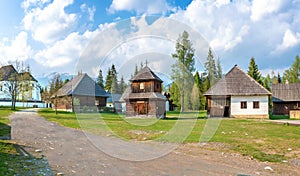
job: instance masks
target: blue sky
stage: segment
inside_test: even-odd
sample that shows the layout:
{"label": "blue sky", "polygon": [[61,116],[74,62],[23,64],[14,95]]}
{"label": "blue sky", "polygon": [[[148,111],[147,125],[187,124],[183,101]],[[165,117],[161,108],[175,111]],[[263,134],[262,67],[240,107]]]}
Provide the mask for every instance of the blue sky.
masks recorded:
{"label": "blue sky", "polygon": [[[18,59],[30,65],[34,75],[56,72],[63,72],[74,73],[79,69],[78,64],[84,59],[83,55],[91,45],[92,41],[100,35],[98,44],[93,53],[89,53],[89,57],[96,54],[98,59],[89,60],[89,64],[83,63],[92,74],[96,74],[99,67],[104,70],[110,65],[109,61],[116,63],[122,61],[123,65],[118,65],[120,70],[126,70],[125,65],[133,65],[142,61],[138,56],[149,57],[159,57],[153,60],[152,67],[162,72],[159,68],[165,68],[170,66],[170,60],[166,59],[166,62],[158,62],[161,58],[170,56],[175,47],[173,31],[177,32],[177,28],[185,30],[184,25],[196,31],[197,35],[192,35],[191,40],[195,43],[194,47],[201,52],[197,69],[201,71],[205,57],[202,50],[209,45],[220,59],[225,73],[237,63],[242,69],[247,70],[250,58],[254,57],[262,73],[281,72],[291,66],[296,55],[300,53],[300,0],[196,0],[192,1],[172,0],[105,0],[101,1],[81,0],[10,0],[1,2],[0,11],[0,50],[1,64],[4,65],[11,61]],[[207,46],[203,48],[203,43],[196,41],[200,35],[207,42]],[[154,38],[145,37],[145,34],[149,35],[164,36]],[[170,20],[178,21],[178,25],[173,25]],[[155,15],[153,19],[149,21],[148,15]],[[134,36],[138,37],[133,39],[134,43],[129,41]],[[166,27],[166,20],[171,26]],[[107,61],[102,62],[104,55]]]}

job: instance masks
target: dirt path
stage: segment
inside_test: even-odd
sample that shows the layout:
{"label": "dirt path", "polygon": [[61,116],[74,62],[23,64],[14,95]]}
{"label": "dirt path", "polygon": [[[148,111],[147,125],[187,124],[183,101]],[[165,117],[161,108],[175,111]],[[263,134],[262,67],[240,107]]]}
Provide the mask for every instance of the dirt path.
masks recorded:
{"label": "dirt path", "polygon": [[[202,148],[198,145],[183,145],[178,148],[167,155],[153,160],[140,162],[122,160],[108,155],[103,152],[92,143],[82,131],[63,127],[51,122],[46,121],[44,118],[40,117],[32,109],[27,111],[17,112],[10,116],[12,131],[12,139],[21,145],[26,145],[25,150],[32,153],[41,152],[47,159],[54,173],[62,173],[65,175],[236,175],[240,174],[255,175],[299,175],[299,166],[293,166],[288,164],[282,165],[258,162],[236,154],[229,154]],[[95,140],[101,141],[111,145],[111,150],[115,150],[115,153],[122,153],[122,147],[126,146],[126,142],[110,137],[104,137],[92,135]],[[152,144],[142,144],[146,146],[140,150],[151,148],[152,152],[160,152],[160,148],[152,147]],[[274,172],[264,168],[270,165]],[[137,149],[133,147],[132,152],[134,153]]]}

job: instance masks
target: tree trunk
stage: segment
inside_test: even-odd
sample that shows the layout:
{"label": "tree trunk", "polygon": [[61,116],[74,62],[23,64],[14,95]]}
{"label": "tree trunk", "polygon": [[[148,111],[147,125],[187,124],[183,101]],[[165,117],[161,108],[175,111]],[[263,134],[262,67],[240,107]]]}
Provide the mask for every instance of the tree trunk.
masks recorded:
{"label": "tree trunk", "polygon": [[181,98],[181,108],[180,112],[184,112],[184,91],[182,89]]}

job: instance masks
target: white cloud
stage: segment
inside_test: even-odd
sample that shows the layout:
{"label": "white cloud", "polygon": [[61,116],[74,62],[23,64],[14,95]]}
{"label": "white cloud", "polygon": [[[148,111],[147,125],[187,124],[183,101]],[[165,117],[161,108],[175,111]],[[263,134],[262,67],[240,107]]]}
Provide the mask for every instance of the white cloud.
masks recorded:
{"label": "white cloud", "polygon": [[230,4],[230,0],[216,0],[215,4],[216,4],[217,7],[220,7],[224,5]]}
{"label": "white cloud", "polygon": [[51,1],[49,0],[24,0],[21,5],[25,10],[26,10],[32,6],[41,6]]}
{"label": "white cloud", "polygon": [[282,51],[295,46],[299,44],[300,42],[300,33],[294,33],[289,29],[287,29],[284,34],[282,41],[282,43],[278,46],[276,50],[278,51]]}
{"label": "white cloud", "polygon": [[283,2],[282,1],[284,0],[253,0],[251,19],[254,21],[257,21],[264,17],[265,15],[273,13],[278,11],[280,8]]}
{"label": "white cloud", "polygon": [[82,4],[80,7],[81,11],[83,12],[87,12],[89,16],[89,19],[90,21],[94,21],[94,15],[96,11],[96,7],[95,6],[89,7],[88,8],[86,4]]}
{"label": "white cloud", "polygon": [[76,62],[80,57],[82,51],[86,46],[88,42],[94,35],[93,35],[89,32],[84,33],[86,34],[80,35],[76,32],[73,33],[69,34],[65,39],[57,42],[53,45],[50,47],[40,51],[35,55],[35,60],[41,64],[48,67],[52,68],[55,67],[59,67],[68,65],[69,66],[70,64],[74,66]]}
{"label": "white cloud", "polygon": [[28,38],[28,36],[26,32],[22,31],[10,42],[9,39],[5,38],[0,42],[0,54],[1,62],[5,62],[18,60],[23,61],[31,57],[32,53],[31,45],[30,47],[27,42]]}
{"label": "white cloud", "polygon": [[76,14],[69,14],[65,13],[64,8],[72,4],[73,4],[73,0],[65,0],[63,1],[59,0],[54,0],[53,2],[44,8],[37,7],[32,9],[28,12],[27,11],[23,20],[24,28],[27,30],[32,32],[32,35],[35,40],[48,44],[52,43],[57,40],[62,38],[73,30],[76,24]]}
{"label": "white cloud", "polygon": [[[218,51],[222,50],[224,51],[231,50],[243,41],[245,36],[247,35],[250,28],[247,22],[247,18],[250,13],[250,4],[245,1],[241,2],[234,3],[230,3],[230,1],[208,1],[194,0],[190,4],[185,11],[179,11],[175,14],[170,17],[182,21],[191,26],[199,32],[203,37],[207,39],[213,49]],[[240,11],[242,6],[243,10],[244,11]]]}
{"label": "white cloud", "polygon": [[110,13],[114,13],[117,11],[124,11],[122,10],[129,11],[133,11],[140,15],[141,14],[164,14],[169,11],[172,10],[172,7],[168,4],[166,0],[150,0],[152,1],[146,0],[114,0],[108,9],[109,14]]}

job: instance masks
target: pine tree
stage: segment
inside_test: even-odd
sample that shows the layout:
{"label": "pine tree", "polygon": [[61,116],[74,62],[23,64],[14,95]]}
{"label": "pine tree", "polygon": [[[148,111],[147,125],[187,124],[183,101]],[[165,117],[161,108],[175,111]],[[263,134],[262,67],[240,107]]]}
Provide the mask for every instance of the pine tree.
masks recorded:
{"label": "pine tree", "polygon": [[261,77],[261,73],[259,71],[257,64],[256,65],[255,60],[253,56],[250,60],[250,63],[248,69],[248,75],[250,76],[259,83],[262,84]]}
{"label": "pine tree", "polygon": [[199,105],[201,110],[204,110],[205,108],[205,96],[203,95],[204,91],[203,92],[204,88],[204,85],[202,75],[201,78],[198,71],[197,71],[194,77],[195,77],[195,84],[197,85],[199,93]]}
{"label": "pine tree", "polygon": [[112,82],[112,74],[110,69],[109,67],[108,72],[106,77],[105,86],[104,88],[106,88],[104,89],[110,91],[111,90]]}
{"label": "pine tree", "polygon": [[217,74],[216,78],[218,79],[216,80],[219,80],[223,77],[222,68],[220,61],[220,58],[218,58],[217,61],[216,70]]}
{"label": "pine tree", "polygon": [[117,72],[114,63],[111,68],[111,83],[112,81],[111,86],[111,93],[119,93],[118,82]]}
{"label": "pine tree", "polygon": [[97,83],[100,87],[104,88],[103,78],[102,71],[100,68],[97,79]]}
{"label": "pine tree", "polygon": [[122,75],[119,86],[119,91],[121,94],[124,93],[124,92],[126,88],[126,84],[123,77]]}
{"label": "pine tree", "polygon": [[279,84],[282,83],[281,77],[279,73],[278,74],[277,79],[279,80],[277,81]]}
{"label": "pine tree", "polygon": [[263,85],[267,90],[271,90],[271,85],[272,83],[271,78],[269,74],[267,74],[267,75],[263,80]]}
{"label": "pine tree", "polygon": [[176,50],[174,54],[172,54],[172,57],[176,59],[176,63],[172,65],[172,77],[171,75],[172,80],[176,83],[180,92],[181,98],[181,110],[179,111],[183,112],[185,110],[185,106],[190,107],[190,100],[186,101],[190,96],[191,91],[194,80],[192,73],[195,70],[194,65],[195,62],[194,57],[194,50],[191,41],[187,38],[189,38],[189,36],[188,32],[184,31],[179,37],[176,43]]}
{"label": "pine tree", "polygon": [[[209,84],[207,83],[207,89],[211,88],[209,87],[215,84],[217,80],[217,75],[218,75],[216,66],[213,54],[211,48],[209,48],[207,59],[207,60],[204,65],[206,74],[207,76],[207,80],[209,83]],[[221,68],[220,71],[222,72]]]}

